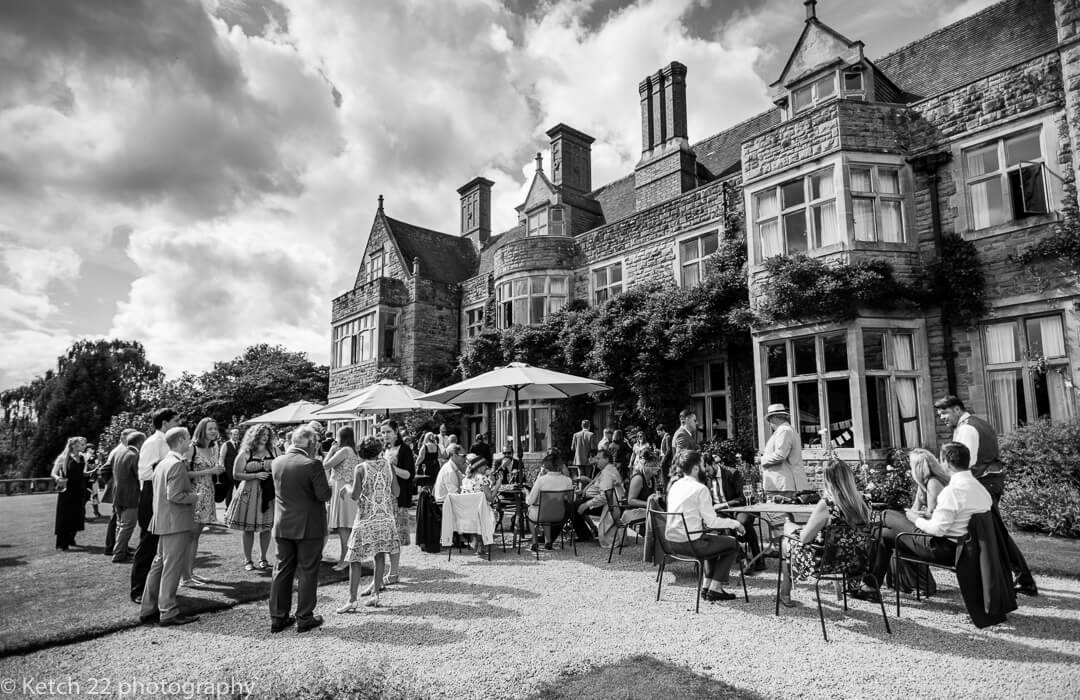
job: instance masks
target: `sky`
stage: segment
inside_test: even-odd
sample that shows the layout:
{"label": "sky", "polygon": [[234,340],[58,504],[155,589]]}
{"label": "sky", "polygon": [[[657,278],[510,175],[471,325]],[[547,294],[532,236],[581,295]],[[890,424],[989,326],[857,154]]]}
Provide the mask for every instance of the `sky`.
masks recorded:
{"label": "sky", "polygon": [[[641,153],[637,82],[675,59],[687,65],[688,126],[691,142],[705,138],[768,108],[767,85],[777,77],[806,17],[801,0],[83,0],[4,0],[0,8],[0,389],[16,386],[49,369],[75,338],[103,337],[139,340],[168,375],[203,371],[259,342],[277,343],[328,361],[330,301],[351,288],[381,193],[389,216],[452,234],[458,231],[456,188],[480,174],[493,180],[493,230],[512,226],[538,151],[547,153],[546,129],[562,121],[593,136],[593,186],[630,174]],[[992,3],[988,0],[821,0],[817,17],[850,38],[862,40],[872,60]]]}

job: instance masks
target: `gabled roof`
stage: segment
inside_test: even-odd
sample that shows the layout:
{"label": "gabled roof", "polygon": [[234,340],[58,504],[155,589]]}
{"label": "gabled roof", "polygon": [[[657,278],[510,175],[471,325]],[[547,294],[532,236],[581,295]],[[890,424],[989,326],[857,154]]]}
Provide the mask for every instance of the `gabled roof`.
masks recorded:
{"label": "gabled roof", "polygon": [[748,119],[699,142],[692,147],[700,164],[704,165],[714,177],[718,178],[737,173],[741,168],[741,143],[752,136],[780,123],[780,109],[773,108]]}
{"label": "gabled roof", "polygon": [[833,61],[840,55],[854,49],[857,50],[862,47],[862,42],[852,41],[813,16],[806,20],[802,31],[778,78],[771,86],[785,85],[813,71],[817,68]]}
{"label": "gabled roof", "polygon": [[547,177],[541,168],[535,172],[529,190],[523,203],[516,208],[519,212],[524,211],[528,211],[540,203],[550,201],[556,191],[556,187]]}
{"label": "gabled roof", "polygon": [[1053,50],[1058,46],[1052,0],[1005,0],[913,42],[874,62],[875,66],[905,93],[907,102],[941,94]]}
{"label": "gabled roof", "polygon": [[437,282],[457,283],[474,275],[478,264],[476,253],[469,239],[424,228],[385,216],[389,233],[396,243],[404,259],[404,263],[411,273],[415,274],[412,263],[417,257],[420,261],[420,276]]}

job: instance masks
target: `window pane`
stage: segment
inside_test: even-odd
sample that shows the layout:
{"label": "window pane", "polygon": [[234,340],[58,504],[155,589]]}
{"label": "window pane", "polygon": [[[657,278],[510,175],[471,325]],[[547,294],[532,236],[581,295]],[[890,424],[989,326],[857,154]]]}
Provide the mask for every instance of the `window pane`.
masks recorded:
{"label": "window pane", "polygon": [[693,263],[682,268],[681,283],[682,287],[687,288],[697,286],[700,280],[699,275],[699,267],[697,263]]}
{"label": "window pane", "polygon": [[518,297],[527,295],[529,287],[529,279],[522,279],[520,280],[514,280],[512,284],[513,286],[513,296]]}
{"label": "window pane", "polygon": [[1018,361],[1018,345],[1015,330],[1015,326],[1013,322],[998,324],[986,326],[986,342],[987,362],[993,364]]}
{"label": "window pane", "polygon": [[872,192],[871,169],[866,167],[850,167],[851,189],[858,192]]}
{"label": "window pane", "polygon": [[981,147],[972,149],[965,152],[965,167],[967,178],[975,177],[999,170],[997,143]]}
{"label": "window pane", "polygon": [[803,447],[821,447],[821,420],[820,416],[818,383],[814,381],[795,384],[798,430]]}
{"label": "window pane", "polygon": [[918,447],[920,443],[918,413],[917,386],[915,378],[909,377],[896,377],[897,412],[900,426],[900,447]]}
{"label": "window pane", "polygon": [[535,296],[530,298],[530,318],[529,323],[534,324],[542,322],[545,315],[545,311],[546,297],[542,296]]}
{"label": "window pane", "polygon": [[824,363],[826,372],[837,371],[844,371],[848,369],[846,340],[846,335],[837,335],[833,336],[828,336],[823,339]]}
{"label": "window pane", "polygon": [[695,394],[706,392],[706,369],[704,364],[693,365],[691,372],[691,376],[690,393]]}
{"label": "window pane", "polygon": [[694,238],[680,243],[680,260],[685,263],[689,261],[698,259],[699,256],[698,239]]}
{"label": "window pane", "polygon": [[542,277],[534,277],[530,279],[530,290],[532,295],[543,295],[546,291],[546,278]]}
{"label": "window pane", "polygon": [[594,299],[594,303],[600,304],[607,300],[608,296],[608,291],[605,289],[600,289],[595,292]]}
{"label": "window pane", "polygon": [[832,168],[826,170],[810,176],[811,199],[815,200],[833,196],[834,192],[834,185],[832,175]]}
{"label": "window pane", "polygon": [[817,97],[819,100],[832,95],[835,91],[835,76],[832,74],[824,77],[815,82],[815,86],[817,90]]}
{"label": "window pane", "polygon": [[969,186],[974,228],[984,228],[1002,223],[1007,220],[1005,209],[1001,180],[995,177]]}
{"label": "window pane", "polygon": [[567,294],[567,278],[563,277],[552,277],[550,280],[550,293],[555,294]]}
{"label": "window pane", "polygon": [[566,296],[555,295],[547,298],[547,306],[549,315],[561,309],[566,303]]}
{"label": "window pane", "polygon": [[854,435],[852,431],[852,411],[849,384],[849,379],[845,378],[826,380],[826,402],[828,414],[823,427],[828,427],[829,431],[830,447],[842,447],[851,445],[854,441]]}
{"label": "window pane", "polygon": [[[1066,420],[1072,416],[1072,405],[1070,391],[1065,385],[1063,375],[1058,373],[1054,368],[1044,374],[1034,374],[1032,378],[1037,418],[1046,418],[1057,421]],[[1068,369],[1064,366],[1056,369]]]}
{"label": "window pane", "polygon": [[516,324],[530,324],[529,317],[528,297],[524,297],[513,300],[513,322]]}
{"label": "window pane", "polygon": [[602,268],[594,271],[594,287],[601,288],[607,286],[607,268]]}
{"label": "window pane", "polygon": [[711,232],[703,236],[701,240],[702,244],[702,257],[707,256],[716,252],[718,248],[718,232]]}
{"label": "window pane", "polygon": [[844,74],[845,90],[850,91],[859,91],[863,89],[863,74],[860,72],[848,72]]}
{"label": "window pane", "polygon": [[866,380],[866,387],[869,418],[869,434],[870,446],[873,450],[891,446],[888,410],[888,378],[868,376]]}
{"label": "window pane", "polygon": [[1009,190],[1014,218],[1020,218],[1027,215],[1048,213],[1043,174],[1043,168],[1041,164],[1033,164],[1008,172]]}
{"label": "window pane", "polygon": [[885,369],[885,340],[886,334],[881,331],[864,331],[863,335],[864,357],[865,368],[869,370],[879,369]]}
{"label": "window pane", "polygon": [[722,363],[711,363],[709,369],[709,386],[710,390],[717,391],[726,389],[726,378],[725,365]]}
{"label": "window pane", "polygon": [[875,200],[872,198],[866,198],[852,197],[855,232],[855,240],[872,241],[876,240],[875,225],[874,204]]}
{"label": "window pane", "polygon": [[776,385],[771,385],[767,387],[768,399],[768,404],[780,403],[789,408],[791,404],[788,392],[788,384],[778,384]]}
{"label": "window pane", "polygon": [[801,210],[783,216],[784,224],[784,229],[787,248],[787,253],[792,254],[800,252],[805,252],[808,248],[805,210]]}
{"label": "window pane", "polygon": [[1051,316],[1025,320],[1027,336],[1028,350],[1030,357],[1044,357],[1048,358],[1061,357],[1065,355],[1065,344],[1061,316]]}
{"label": "window pane", "polygon": [[1001,432],[1008,432],[1018,426],[1027,422],[1025,397],[1021,370],[989,372],[989,398],[991,413],[995,427]]}
{"label": "window pane", "polygon": [[759,219],[773,217],[778,214],[778,205],[775,187],[754,195],[756,211],[756,218]]}
{"label": "window pane", "polygon": [[793,104],[796,112],[800,111],[808,107],[811,103],[812,98],[810,85],[797,90],[792,93]]}
{"label": "window pane", "polygon": [[804,184],[802,178],[794,181],[781,185],[782,205],[785,209],[801,204],[805,202]]}
{"label": "window pane", "polygon": [[897,333],[893,335],[894,366],[896,370],[915,370],[915,365],[913,335],[906,333]]}
{"label": "window pane", "polygon": [[508,301],[502,303],[501,315],[499,316],[501,327],[508,327],[514,323],[513,316],[513,303]]}
{"label": "window pane", "polygon": [[536,408],[532,410],[533,420],[531,428],[532,446],[532,450],[539,452],[546,451],[549,445],[550,429],[550,409],[546,408]]}
{"label": "window pane", "polygon": [[815,346],[815,339],[814,337],[792,341],[792,349],[796,375],[805,374],[814,374],[817,370]]}
{"label": "window pane", "polygon": [[1024,161],[1036,161],[1042,159],[1039,131],[1034,131],[1019,135],[1005,139],[1005,157],[1007,166],[1016,165]]}
{"label": "window pane", "polygon": [[612,284],[616,283],[621,282],[622,278],[622,263],[617,263],[610,267],[610,280]]}
{"label": "window pane", "polygon": [[823,247],[841,242],[836,214],[835,201],[831,201],[826,204],[813,207],[812,212],[814,223],[815,247]]}
{"label": "window pane", "polygon": [[726,396],[713,396],[710,398],[712,438],[716,440],[728,439],[727,419],[728,421]]}
{"label": "window pane", "polygon": [[758,233],[760,244],[760,256],[762,260],[779,255],[783,254],[782,241],[779,234],[780,232],[778,221],[773,220],[758,225]]}
{"label": "window pane", "polygon": [[780,343],[770,344],[765,346],[767,373],[767,377],[771,378],[784,377],[788,376],[787,357],[786,344],[782,342]]}
{"label": "window pane", "polygon": [[888,168],[878,168],[878,192],[885,194],[900,194],[900,187],[899,170]]}
{"label": "window pane", "polygon": [[903,224],[901,207],[901,203],[897,201],[881,200],[881,240],[887,242],[903,242]]}

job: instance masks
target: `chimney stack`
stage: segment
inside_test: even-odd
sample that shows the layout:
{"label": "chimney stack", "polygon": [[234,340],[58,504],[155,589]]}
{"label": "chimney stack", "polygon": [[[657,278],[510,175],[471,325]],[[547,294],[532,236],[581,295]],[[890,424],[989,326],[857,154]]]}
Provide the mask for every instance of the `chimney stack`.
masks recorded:
{"label": "chimney stack", "polygon": [[816,19],[816,8],[817,0],[804,0],[804,4],[806,9],[806,21]]}
{"label": "chimney stack", "polygon": [[478,251],[487,243],[491,235],[491,188],[494,183],[490,180],[482,177],[476,177],[458,189],[461,205],[461,235],[470,239]]}
{"label": "chimney stack", "polygon": [[641,209],[687,191],[696,186],[696,156],[690,148],[688,140],[686,94],[686,66],[675,61],[639,82],[642,126],[642,157],[635,170],[636,204]]}
{"label": "chimney stack", "polygon": [[562,123],[560,123],[546,132],[550,139],[552,165],[552,182],[556,185],[581,194],[591,193],[591,148],[594,138]]}

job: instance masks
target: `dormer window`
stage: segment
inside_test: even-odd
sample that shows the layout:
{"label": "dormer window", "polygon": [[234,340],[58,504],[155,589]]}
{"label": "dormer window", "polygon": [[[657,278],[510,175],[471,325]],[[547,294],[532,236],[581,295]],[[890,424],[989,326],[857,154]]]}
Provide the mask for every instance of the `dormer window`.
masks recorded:
{"label": "dormer window", "polygon": [[527,215],[527,236],[545,236],[549,234],[548,225],[548,209],[545,207]]}
{"label": "dormer window", "polygon": [[818,105],[836,94],[836,73],[832,72],[819,78],[810,83],[792,91],[792,100],[793,110],[796,114]]}
{"label": "dormer window", "polygon": [[844,98],[866,100],[866,92],[864,82],[864,73],[860,70],[850,70],[843,73],[843,88]]}

